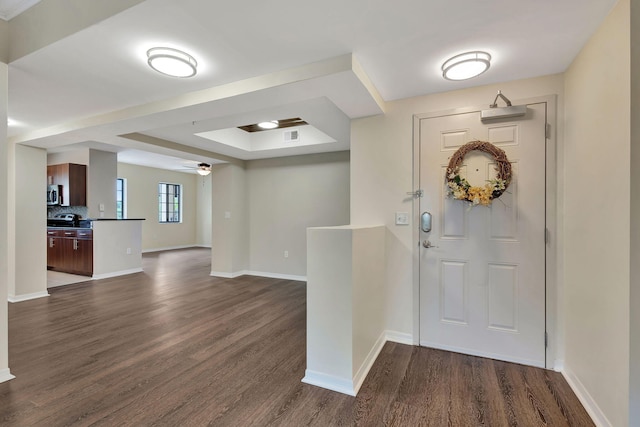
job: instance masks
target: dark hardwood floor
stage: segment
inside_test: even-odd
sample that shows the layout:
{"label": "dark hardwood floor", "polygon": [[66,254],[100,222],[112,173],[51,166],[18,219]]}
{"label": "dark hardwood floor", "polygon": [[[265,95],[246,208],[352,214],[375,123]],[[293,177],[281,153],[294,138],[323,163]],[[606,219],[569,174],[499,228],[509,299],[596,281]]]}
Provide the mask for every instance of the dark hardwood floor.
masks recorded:
{"label": "dark hardwood floor", "polygon": [[326,426],[592,426],[592,422],[560,374],[549,371],[431,349],[387,343],[356,398],[300,383],[305,371],[305,333],[306,296],[305,283],[247,276],[231,280],[209,277],[210,251],[203,248],[144,255],[144,273],[50,289],[51,297],[9,305],[10,367],[17,379],[0,384],[0,426],[142,426],[153,425],[180,426],[301,426],[305,425]]}

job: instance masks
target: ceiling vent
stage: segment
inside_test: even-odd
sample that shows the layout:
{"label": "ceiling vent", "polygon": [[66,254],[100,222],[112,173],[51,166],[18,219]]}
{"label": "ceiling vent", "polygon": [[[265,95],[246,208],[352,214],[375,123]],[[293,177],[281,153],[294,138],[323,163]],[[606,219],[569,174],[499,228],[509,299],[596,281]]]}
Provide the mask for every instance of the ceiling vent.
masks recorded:
{"label": "ceiling vent", "polygon": [[284,142],[295,142],[299,141],[300,137],[299,131],[297,130],[291,130],[289,131],[285,131],[284,134]]}

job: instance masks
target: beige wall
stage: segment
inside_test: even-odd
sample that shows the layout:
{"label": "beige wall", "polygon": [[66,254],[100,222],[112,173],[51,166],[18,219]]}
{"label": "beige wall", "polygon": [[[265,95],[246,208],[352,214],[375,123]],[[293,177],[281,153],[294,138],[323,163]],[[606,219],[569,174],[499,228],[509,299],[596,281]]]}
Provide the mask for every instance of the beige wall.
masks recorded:
{"label": "beige wall", "polygon": [[249,268],[249,207],[247,198],[246,177],[246,172],[243,166],[231,164],[212,165],[212,260],[211,265],[212,275],[227,277],[233,277],[246,273]]}
{"label": "beige wall", "polygon": [[19,145],[15,145],[15,181],[18,187],[15,193],[15,260],[15,285],[9,291],[9,296],[17,299],[30,295],[42,295],[47,293],[47,249],[45,244],[47,208],[42,197],[34,197],[34,195],[44,195],[46,187],[46,150]]}
{"label": "beige wall", "polygon": [[8,63],[9,53],[9,27],[8,22],[0,19],[0,62],[4,63]]}
{"label": "beige wall", "polygon": [[[89,152],[89,164],[87,174],[87,198],[88,216],[91,218],[116,218],[116,195],[117,161],[117,154],[115,153],[90,149]],[[100,205],[103,205],[104,210],[100,212]]]}
{"label": "beige wall", "polygon": [[396,211],[413,212],[413,201],[405,194],[412,189],[412,145],[413,115],[470,106],[481,106],[490,104],[500,88],[512,101],[528,98],[554,94],[558,95],[558,109],[561,113],[563,86],[562,75],[549,76],[401,100],[387,103],[387,114],[352,121],[351,146],[351,225],[385,224],[387,228],[386,245],[387,319],[386,329],[404,336],[410,336],[414,333],[413,264],[413,227],[399,226],[394,225]]}
{"label": "beige wall", "polygon": [[197,181],[197,226],[196,231],[197,245],[207,247],[211,247],[212,206],[212,191],[211,187],[212,183],[211,173],[210,175],[203,177],[198,176]]}
{"label": "beige wall", "polygon": [[[629,425],[640,425],[640,362],[640,302],[640,250],[640,221],[631,220],[631,247],[630,258],[631,262],[630,279],[630,355],[629,359],[630,367]],[[631,1],[631,23],[630,27],[631,53],[631,111],[630,117],[631,125],[630,135],[631,149],[630,165],[640,165],[640,3]],[[635,219],[640,218],[640,167],[631,167],[631,187],[630,191],[631,199],[631,207],[630,218]]]}
{"label": "beige wall", "polygon": [[581,383],[613,426],[628,426],[629,325],[630,213],[630,52],[629,0],[621,0],[609,16],[583,49],[565,74],[566,113],[565,150],[565,180],[570,187],[565,193],[565,268],[566,372]]}
{"label": "beige wall", "polygon": [[[307,227],[344,225],[349,223],[349,152],[330,153],[259,160],[247,162],[249,206],[250,246],[250,271],[299,276],[306,276],[307,253],[306,232]],[[284,251],[288,251],[288,258],[284,258]]]}
{"label": "beige wall", "polygon": [[83,149],[80,149],[58,153],[49,153],[47,157],[47,165],[52,165],[70,163],[81,164],[89,166],[90,162],[90,151],[87,147]]}
{"label": "beige wall", "polygon": [[[9,208],[8,203],[0,203],[0,382],[10,379],[8,360],[8,311],[9,263],[9,256],[8,233],[9,228],[8,217]],[[0,200],[6,201],[8,197],[8,167],[9,163],[7,145],[7,114],[8,92],[8,66],[4,63],[0,62]]]}
{"label": "beige wall", "polygon": [[[12,61],[90,26],[141,2],[143,0],[111,0],[106,2],[101,0],[43,0],[23,13],[9,21],[9,26],[11,38],[11,47],[10,52]],[[78,13],[69,13],[70,9]]]}
{"label": "beige wall", "polygon": [[[197,180],[196,175],[134,165],[118,163],[118,177],[127,179],[127,210],[128,218],[144,218],[142,233],[142,250],[144,251],[191,246],[196,245],[196,216]],[[158,185],[161,182],[179,184],[183,185],[183,202],[182,223],[176,223],[162,224],[158,222]]]}

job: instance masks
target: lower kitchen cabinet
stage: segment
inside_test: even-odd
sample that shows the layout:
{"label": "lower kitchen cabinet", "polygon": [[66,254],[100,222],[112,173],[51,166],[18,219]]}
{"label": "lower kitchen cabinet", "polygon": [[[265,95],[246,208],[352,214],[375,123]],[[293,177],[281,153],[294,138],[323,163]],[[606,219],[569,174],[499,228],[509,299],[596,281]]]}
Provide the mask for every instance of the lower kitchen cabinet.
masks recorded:
{"label": "lower kitchen cabinet", "polygon": [[92,230],[86,229],[47,229],[47,252],[48,256],[47,265],[51,270],[81,275],[92,276],[93,272],[93,237]]}

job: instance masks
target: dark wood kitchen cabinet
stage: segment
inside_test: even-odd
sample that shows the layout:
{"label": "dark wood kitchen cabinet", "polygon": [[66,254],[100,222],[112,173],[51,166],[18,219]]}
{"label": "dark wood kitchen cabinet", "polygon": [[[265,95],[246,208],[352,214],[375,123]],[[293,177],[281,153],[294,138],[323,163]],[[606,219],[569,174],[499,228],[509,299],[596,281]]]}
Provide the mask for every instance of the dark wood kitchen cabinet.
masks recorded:
{"label": "dark wood kitchen cabinet", "polygon": [[61,266],[62,250],[62,241],[60,237],[58,237],[58,230],[47,230],[47,265],[48,269],[56,269]]}
{"label": "dark wood kitchen cabinet", "polygon": [[86,206],[86,179],[87,169],[86,165],[70,163],[65,164],[51,165],[47,166],[47,171],[48,183],[62,186],[62,195],[61,206]]}
{"label": "dark wood kitchen cabinet", "polygon": [[88,276],[92,276],[93,272],[93,237],[92,230],[88,229],[47,229],[47,263],[48,269],[68,273]]}
{"label": "dark wood kitchen cabinet", "polygon": [[93,272],[93,239],[92,230],[86,230],[76,230],[75,245],[73,255],[73,270],[76,274],[92,276]]}

